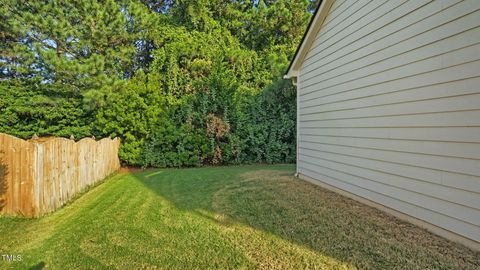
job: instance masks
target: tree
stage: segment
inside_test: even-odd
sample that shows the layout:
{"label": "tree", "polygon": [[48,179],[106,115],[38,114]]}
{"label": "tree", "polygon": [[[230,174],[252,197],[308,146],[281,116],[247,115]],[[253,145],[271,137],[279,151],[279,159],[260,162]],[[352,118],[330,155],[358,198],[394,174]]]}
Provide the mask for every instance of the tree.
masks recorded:
{"label": "tree", "polygon": [[259,162],[291,162],[295,160],[295,96],[292,86],[281,78],[298,44],[307,24],[316,1],[300,0],[163,0],[62,0],[40,1],[5,0],[0,8],[2,23],[0,27],[0,131],[27,138],[35,134],[81,138],[94,135],[98,138],[109,136],[122,138],[120,157],[125,164],[147,166],[193,166]]}

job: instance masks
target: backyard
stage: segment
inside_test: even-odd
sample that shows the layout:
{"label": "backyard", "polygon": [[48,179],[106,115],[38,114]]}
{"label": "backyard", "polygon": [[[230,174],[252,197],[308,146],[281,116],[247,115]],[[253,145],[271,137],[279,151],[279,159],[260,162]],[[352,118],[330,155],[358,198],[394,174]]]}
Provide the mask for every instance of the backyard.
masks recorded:
{"label": "backyard", "polygon": [[22,260],[17,262],[1,262],[0,268],[25,269],[158,269],[387,269],[480,269],[480,254],[374,209],[293,177],[294,165],[254,166],[214,167],[187,169],[166,169],[123,171],[107,179],[55,213],[36,219],[0,218],[0,254],[21,255]]}

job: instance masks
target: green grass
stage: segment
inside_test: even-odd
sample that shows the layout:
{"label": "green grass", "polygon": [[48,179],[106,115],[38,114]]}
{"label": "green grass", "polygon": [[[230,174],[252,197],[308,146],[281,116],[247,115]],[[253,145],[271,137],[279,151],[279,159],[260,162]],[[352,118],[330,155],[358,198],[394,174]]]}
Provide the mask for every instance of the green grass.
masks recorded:
{"label": "green grass", "polygon": [[214,168],[150,170],[135,173],[119,174],[94,188],[67,206],[52,214],[38,219],[0,218],[0,254],[21,254],[22,262],[0,262],[0,268],[37,269],[163,269],[324,269],[480,269],[480,254],[431,234],[421,229],[351,200],[292,177],[294,165],[248,166]]}

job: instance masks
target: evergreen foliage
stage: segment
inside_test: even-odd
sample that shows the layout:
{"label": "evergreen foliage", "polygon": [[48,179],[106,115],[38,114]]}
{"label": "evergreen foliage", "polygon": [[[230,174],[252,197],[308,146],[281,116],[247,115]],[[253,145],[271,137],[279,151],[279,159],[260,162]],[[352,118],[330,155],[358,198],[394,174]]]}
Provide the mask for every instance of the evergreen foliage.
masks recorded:
{"label": "evergreen foliage", "polygon": [[24,138],[49,135],[80,138],[89,136],[102,137],[121,137],[120,157],[125,164],[141,166],[171,167],[253,163],[295,162],[295,91],[289,82],[281,78],[305,29],[316,1],[300,0],[228,0],[166,0],[61,0],[39,1],[3,0],[0,9],[0,39],[0,131]]}

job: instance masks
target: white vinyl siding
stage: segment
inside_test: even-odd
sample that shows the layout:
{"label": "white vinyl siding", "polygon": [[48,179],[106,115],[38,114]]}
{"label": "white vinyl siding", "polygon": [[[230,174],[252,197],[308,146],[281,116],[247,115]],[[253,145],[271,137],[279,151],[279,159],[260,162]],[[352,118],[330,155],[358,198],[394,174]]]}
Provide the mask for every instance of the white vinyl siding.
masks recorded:
{"label": "white vinyl siding", "polygon": [[298,135],[298,172],[304,175],[432,224],[480,243],[480,1],[474,0],[401,0],[379,1],[362,0],[352,1],[340,0],[334,2],[302,64],[298,79],[299,128]]}

